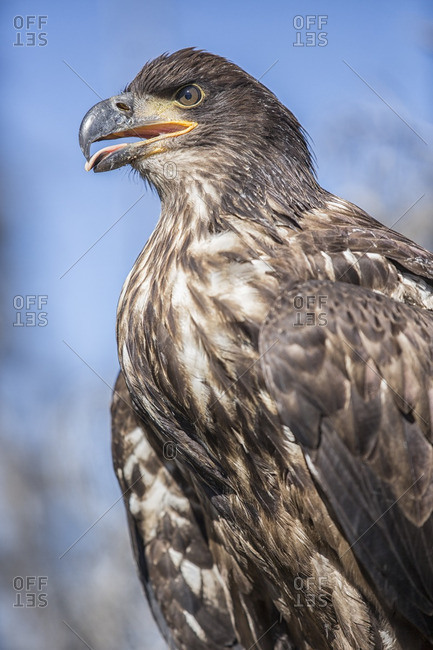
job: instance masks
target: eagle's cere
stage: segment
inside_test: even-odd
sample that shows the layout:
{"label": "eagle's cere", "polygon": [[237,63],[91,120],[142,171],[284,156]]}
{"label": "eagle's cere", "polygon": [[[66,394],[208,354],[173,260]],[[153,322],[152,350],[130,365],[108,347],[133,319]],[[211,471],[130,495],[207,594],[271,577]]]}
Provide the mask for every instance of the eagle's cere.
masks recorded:
{"label": "eagle's cere", "polygon": [[[89,168],[99,173],[129,164],[158,190],[162,206],[160,220],[125,283],[118,307],[117,334],[121,369],[113,399],[113,457],[126,506],[136,560],[150,606],[171,649],[346,649],[421,650],[433,647],[433,461],[432,438],[433,398],[433,255],[401,235],[381,225],[356,206],[325,191],[317,183],[304,133],[293,114],[265,87],[227,59],[188,48],[147,63],[123,93],[96,105],[84,117],[79,138]],[[90,157],[91,143],[136,135],[138,141],[105,146]]]}

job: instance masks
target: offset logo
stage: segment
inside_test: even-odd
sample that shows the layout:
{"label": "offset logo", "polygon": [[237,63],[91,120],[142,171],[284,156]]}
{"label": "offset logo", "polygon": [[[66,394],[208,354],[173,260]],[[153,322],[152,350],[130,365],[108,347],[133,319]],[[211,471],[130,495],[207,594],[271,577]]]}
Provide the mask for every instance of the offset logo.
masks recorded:
{"label": "offset logo", "polygon": [[296,15],[293,20],[293,25],[296,32],[296,39],[292,46],[301,47],[316,47],[314,46],[323,47],[328,44],[327,33],[322,29],[327,25],[328,19],[328,15],[308,15],[304,16],[300,15]]}
{"label": "offset logo", "polygon": [[175,443],[168,441],[164,443],[163,448],[163,455],[165,459],[170,460],[174,460],[177,456],[177,447]]}
{"label": "offset logo", "polygon": [[305,577],[297,576],[294,580],[294,586],[296,597],[294,606],[298,608],[306,608],[310,609],[326,607],[329,603],[329,597],[326,591],[326,577],[321,577],[317,578],[311,577]]}
{"label": "offset logo", "polygon": [[295,319],[293,326],[297,327],[312,326],[316,326],[323,327],[327,325],[327,314],[324,308],[327,302],[327,296],[311,294],[312,295],[297,295],[292,302],[295,310]]}
{"label": "offset logo", "polygon": [[44,308],[48,300],[48,295],[15,295],[13,301],[13,306],[16,311],[13,327],[45,327],[48,323],[48,314]]}
{"label": "offset logo", "polygon": [[48,583],[48,576],[17,576],[13,578],[13,588],[15,591],[15,602],[13,603],[13,607],[24,608],[43,608],[47,606],[48,602],[47,594],[45,589]]}
{"label": "offset logo", "polygon": [[48,41],[45,29],[47,22],[48,16],[44,15],[16,15],[13,20],[13,25],[16,32],[15,40],[13,44],[16,47],[43,47],[47,45]]}

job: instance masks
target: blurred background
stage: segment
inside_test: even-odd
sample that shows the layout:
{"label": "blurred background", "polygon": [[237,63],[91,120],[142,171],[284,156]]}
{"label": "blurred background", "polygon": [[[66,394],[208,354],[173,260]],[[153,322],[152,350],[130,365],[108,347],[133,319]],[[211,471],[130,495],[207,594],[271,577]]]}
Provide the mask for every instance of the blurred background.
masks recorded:
{"label": "blurred background", "polygon": [[146,61],[162,53],[193,45],[228,57],[267,85],[293,111],[308,132],[316,155],[319,180],[327,189],[358,204],[374,216],[432,250],[433,126],[432,98],[433,6],[429,1],[335,2],[176,1],[78,2],[63,4],[51,1],[1,3],[1,44],[3,63],[0,235],[1,369],[0,552],[0,648],[5,650],[78,649],[162,650],[165,646],[150,616],[135,572],[120,492],[111,466],[109,406],[112,386],[118,370],[115,339],[115,312],[122,283],[156,222],[160,203],[136,176],[123,169],[107,174],[86,174],[76,135],[83,115],[96,102],[121,91]]}

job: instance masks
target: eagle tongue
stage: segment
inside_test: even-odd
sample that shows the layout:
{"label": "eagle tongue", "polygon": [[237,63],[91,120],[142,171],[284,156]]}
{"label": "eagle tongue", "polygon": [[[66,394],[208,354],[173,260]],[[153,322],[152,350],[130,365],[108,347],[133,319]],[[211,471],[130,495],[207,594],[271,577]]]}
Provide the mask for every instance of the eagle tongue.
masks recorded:
{"label": "eagle tongue", "polygon": [[85,164],[85,170],[89,171],[103,159],[115,151],[128,145],[125,143],[120,143],[122,144],[112,145],[104,148],[96,152]]}

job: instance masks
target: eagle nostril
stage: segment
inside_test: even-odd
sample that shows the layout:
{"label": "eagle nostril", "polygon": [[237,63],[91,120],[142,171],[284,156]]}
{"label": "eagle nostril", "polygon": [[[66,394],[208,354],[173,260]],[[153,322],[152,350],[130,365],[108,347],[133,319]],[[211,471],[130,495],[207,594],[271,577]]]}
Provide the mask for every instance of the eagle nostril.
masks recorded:
{"label": "eagle nostril", "polygon": [[126,104],[122,102],[118,102],[117,104],[116,102],[116,107],[121,110],[124,111],[129,111],[131,110],[129,106]]}

